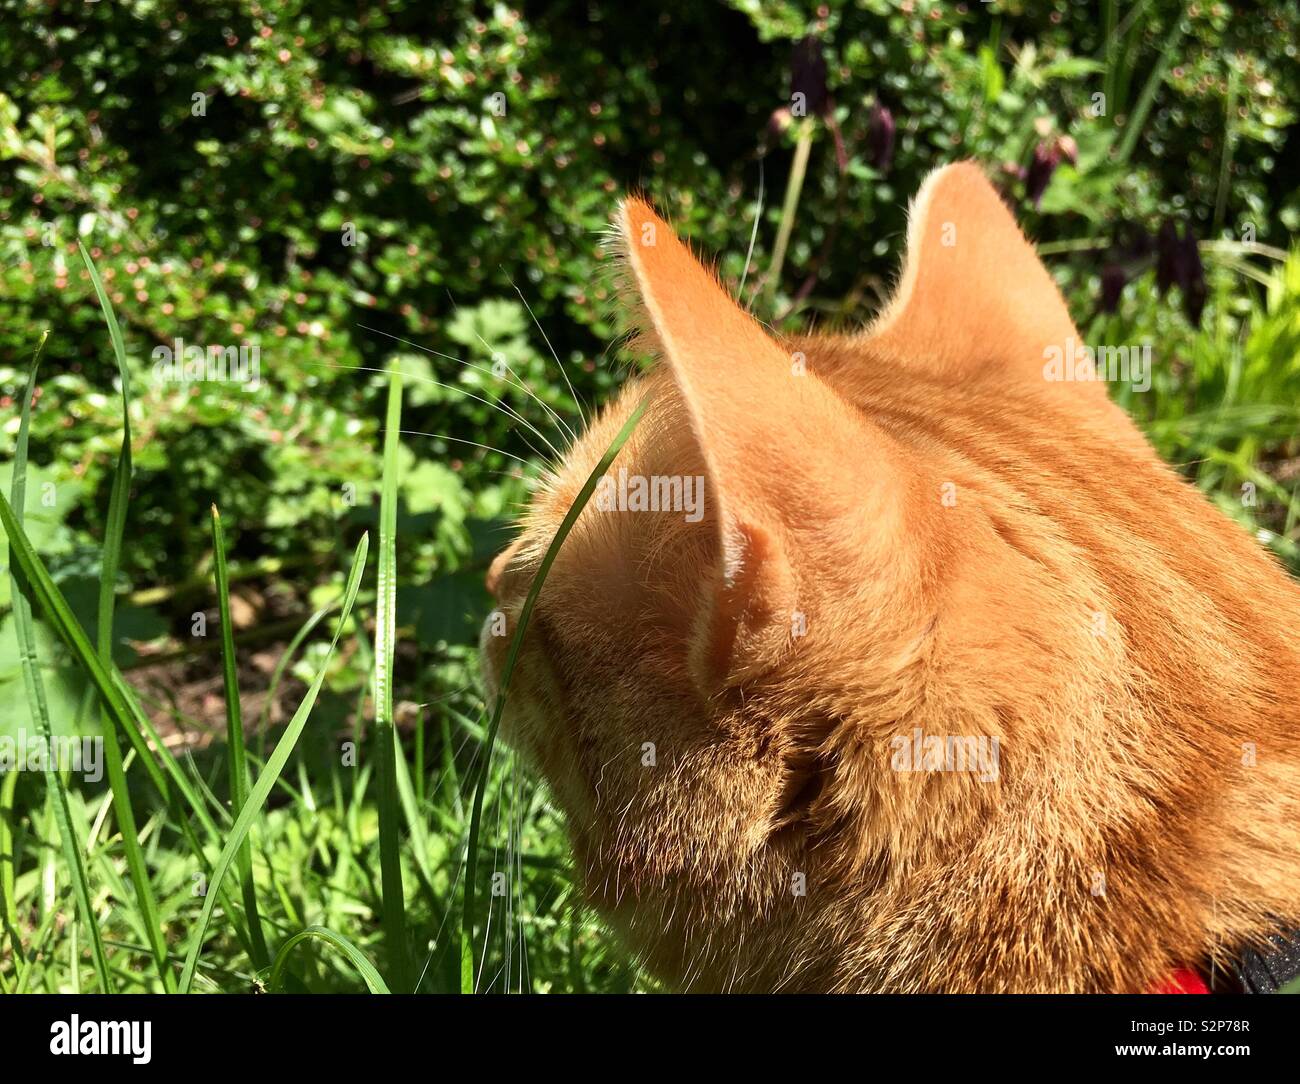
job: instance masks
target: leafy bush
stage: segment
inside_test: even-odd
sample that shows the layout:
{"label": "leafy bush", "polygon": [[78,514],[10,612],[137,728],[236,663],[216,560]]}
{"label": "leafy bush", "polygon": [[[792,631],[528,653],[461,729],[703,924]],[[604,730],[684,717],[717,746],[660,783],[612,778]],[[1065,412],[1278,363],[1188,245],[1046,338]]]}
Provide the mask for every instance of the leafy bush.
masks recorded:
{"label": "leafy bush", "polygon": [[[390,366],[406,373],[398,529],[399,689],[420,720],[405,730],[420,810],[436,826],[414,860],[423,917],[436,929],[455,885],[462,777],[484,735],[474,722],[473,628],[487,607],[481,573],[537,465],[621,379],[620,325],[599,242],[619,195],[645,188],[761,316],[782,329],[863,322],[888,293],[901,254],[906,202],[933,166],[967,156],[986,163],[1058,275],[1086,340],[1157,344],[1152,391],[1121,397],[1162,450],[1297,568],[1300,258],[1285,259],[1297,223],[1298,5],[1147,4],[995,3],[792,2],[468,4],[135,0],[74,6],[0,0],[0,400],[6,494],[27,357],[50,329],[31,432],[27,529],[84,627],[93,629],[110,488],[123,430],[117,369],[78,243],[97,261],[127,338],[135,466],[113,652],[127,670],[170,660],[160,687],[135,678],[156,717],[192,729],[205,694],[179,695],[217,671],[192,632],[196,612],[214,616],[209,504],[222,506],[236,598],[252,612],[241,627],[242,677],[255,676],[259,648],[284,645],[310,613],[336,596],[359,533],[377,527],[383,400]],[[377,937],[373,810],[363,784],[338,767],[334,735],[364,729],[375,593],[366,585],[329,676],[287,805],[267,811],[256,875],[286,904],[275,923],[359,921],[363,942]],[[489,800],[509,803],[508,836],[531,855],[526,910],[545,982],[579,988],[626,988],[632,975],[566,907],[558,827],[545,799],[494,765]],[[37,624],[38,649],[57,727],[94,726],[87,683],[46,625]],[[254,351],[260,380],[169,381],[159,364],[180,345]],[[29,724],[6,567],[0,569],[0,733]],[[185,851],[157,857],[167,923],[187,915]],[[327,644],[310,641],[280,664],[305,683],[328,660]],[[35,783],[19,795],[31,832],[49,838]],[[234,940],[214,980],[234,987],[248,978]],[[431,984],[457,985],[455,952],[438,956]],[[309,983],[336,988],[354,979],[322,962]],[[31,858],[16,891],[30,902],[38,884]],[[337,872],[313,868],[320,853],[348,857]],[[487,966],[510,968],[505,939]]]}

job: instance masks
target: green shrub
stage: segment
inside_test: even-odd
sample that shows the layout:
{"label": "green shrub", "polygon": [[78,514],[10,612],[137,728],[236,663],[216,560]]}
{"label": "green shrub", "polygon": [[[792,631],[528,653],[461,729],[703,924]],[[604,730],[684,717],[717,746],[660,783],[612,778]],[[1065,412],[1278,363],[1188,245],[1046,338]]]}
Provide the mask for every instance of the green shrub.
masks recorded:
{"label": "green shrub", "polygon": [[[116,365],[77,242],[92,250],[124,329],[131,375],[135,467],[115,624],[114,658],[128,668],[149,645],[218,669],[191,649],[193,613],[214,612],[209,504],[220,502],[234,582],[258,585],[292,621],[266,623],[262,643],[283,644],[305,615],[335,597],[360,532],[377,529],[385,371],[395,364],[406,374],[401,452],[397,675],[401,697],[424,707],[414,776],[435,831],[421,857],[417,919],[437,928],[455,881],[462,798],[454,780],[484,736],[474,723],[473,631],[487,606],[481,573],[537,466],[620,381],[625,363],[600,237],[622,192],[644,188],[763,318],[783,329],[862,323],[889,292],[901,253],[907,201],[933,166],[967,156],[986,163],[1056,272],[1087,341],[1158,343],[1152,391],[1121,397],[1163,452],[1297,568],[1300,257],[1283,264],[1300,212],[1296,188],[1299,6],[1135,4],[883,2],[470,4],[132,0],[79,6],[0,0],[0,488],[7,492],[26,358],[50,329],[31,433],[27,529],[83,626],[93,628],[110,484],[123,431]],[[267,918],[282,935],[308,922],[373,929],[376,830],[364,786],[331,759],[333,735],[365,719],[373,590],[365,585],[300,754],[290,805],[267,810],[257,874],[284,906]],[[571,915],[555,813],[529,785],[494,767],[488,799],[510,802],[506,833],[530,846],[526,901],[534,964],[548,985],[625,989],[632,972]],[[160,380],[157,350],[184,344],[257,350],[258,382]],[[86,681],[43,623],[36,639],[56,727],[92,722]],[[28,722],[6,567],[0,569],[0,734]],[[1202,280],[1159,290],[1150,240],[1170,221],[1201,241]],[[186,915],[187,855],[162,848],[151,858],[166,916]],[[285,666],[305,683],[327,662],[327,642],[310,642]],[[441,946],[426,989],[458,986],[456,954]],[[220,953],[231,989],[250,979],[233,940]],[[307,977],[324,989],[355,984],[355,974],[322,964]],[[26,824],[46,841],[52,824],[32,786]],[[24,900],[35,897],[40,869],[31,863],[19,875]],[[431,764],[454,779],[422,790]],[[322,852],[340,861],[329,874],[311,867]],[[494,944],[489,967],[509,964],[504,945]]]}

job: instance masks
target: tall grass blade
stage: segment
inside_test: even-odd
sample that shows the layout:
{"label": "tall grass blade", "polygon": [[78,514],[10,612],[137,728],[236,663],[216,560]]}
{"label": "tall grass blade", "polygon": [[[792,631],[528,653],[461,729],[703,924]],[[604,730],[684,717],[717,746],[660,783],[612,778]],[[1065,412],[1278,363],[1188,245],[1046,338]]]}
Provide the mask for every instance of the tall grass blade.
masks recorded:
{"label": "tall grass blade", "polygon": [[[0,492],[0,521],[9,539],[11,556],[32,590],[46,617],[76,656],[103,701],[108,705],[113,719],[127,735],[156,789],[164,798],[173,817],[180,827],[194,856],[206,870],[207,860],[190,818],[197,821],[211,840],[219,840],[221,835],[204,802],[139,705],[133,691],[117,669],[105,667],[91,646],[61,591],[55,584],[4,496]],[[156,751],[161,769],[146,741],[146,737]],[[228,899],[222,899],[230,914],[235,912]],[[181,807],[182,798],[188,808],[188,813]]]}
{"label": "tall grass blade", "polygon": [[[112,666],[115,582],[120,562],[132,473],[132,441],[130,421],[130,382],[123,339],[110,301],[91,256],[79,240],[79,248],[101,306],[115,354],[122,391],[123,438],[113,479],[101,562],[96,633],[99,658],[106,668]],[[140,847],[118,736],[106,710],[100,710],[100,731],[104,746],[104,763],[132,882],[153,959],[167,990],[174,990],[174,975],[169,965],[156,899]]]}
{"label": "tall grass blade", "polygon": [[15,798],[18,773],[7,770],[0,778],[0,920],[11,926],[16,925],[15,866],[14,842],[11,819]]}
{"label": "tall grass blade", "polygon": [[1237,139],[1238,125],[1238,109],[1237,104],[1240,86],[1239,69],[1234,65],[1229,69],[1228,93],[1225,109],[1225,129],[1222,141],[1222,148],[1214,215],[1211,232],[1216,237],[1220,232],[1224,221],[1233,155]]}
{"label": "tall grass blade", "polygon": [[780,276],[792,231],[808,164],[814,133],[814,126],[811,118],[801,121],[793,160],[788,178],[777,235],[765,283],[769,311],[775,311],[775,300],[780,287]]}
{"label": "tall grass blade", "polygon": [[1117,162],[1126,162],[1133,152],[1154,102],[1156,95],[1177,55],[1176,50],[1187,30],[1184,21],[1180,15],[1162,46],[1160,57],[1150,71],[1134,109],[1127,119],[1124,134],[1116,154]]}
{"label": "tall grass blade", "polygon": [[[224,535],[219,512],[215,504],[210,508],[214,551],[216,589],[221,630],[224,688],[226,702],[227,732],[226,749],[229,791],[232,815],[237,816],[247,797],[248,775],[229,595],[229,580]],[[246,839],[237,854],[238,872],[251,942],[253,962],[258,971],[270,966],[270,957],[260,919],[253,876],[251,839]]]}
{"label": "tall grass blade", "polygon": [[269,988],[272,992],[281,992],[281,978],[288,955],[295,946],[309,939],[316,939],[324,941],[340,951],[353,965],[361,975],[371,994],[389,994],[390,990],[373,964],[346,938],[324,926],[312,925],[291,937],[279,948],[270,973]]}
{"label": "tall grass blade", "polygon": [[402,993],[412,992],[406,926],[404,892],[401,873],[399,828],[401,817],[396,779],[392,681],[395,640],[396,580],[396,533],[402,393],[401,371],[391,369],[384,444],[379,535],[377,611],[373,685],[376,717],[375,738],[377,769],[383,922],[393,985]]}
{"label": "tall grass blade", "polygon": [[[168,776],[189,805],[210,837],[219,838],[220,833],[204,807],[203,802],[139,706],[130,687],[117,669],[106,667],[90,644],[79,622],[32,545],[8,500],[0,492],[0,523],[8,537],[12,557],[48,620],[77,657],[102,699],[107,703],[113,718],[127,735],[159,792],[168,796]],[[143,734],[154,743],[162,768],[150,751]]]}
{"label": "tall grass blade", "polygon": [[1116,0],[1102,0],[1103,24],[1103,47],[1105,63],[1105,70],[1103,76],[1103,88],[1104,100],[1108,108],[1117,109],[1114,90],[1116,78],[1116,60],[1119,50],[1116,40],[1117,6]]}
{"label": "tall grass blade", "polygon": [[0,921],[9,940],[13,959],[17,961],[22,959],[21,939],[17,929],[17,917],[15,874],[17,857],[12,829],[12,819],[18,773],[11,771],[0,774]]}
{"label": "tall grass blade", "polygon": [[[93,910],[85,865],[78,842],[74,835],[65,779],[54,762],[53,734],[44,685],[37,657],[31,605],[26,590],[29,581],[13,558],[14,538],[6,520],[6,531],[10,539],[13,612],[25,684],[31,712],[46,745],[45,772],[47,788],[53,799],[53,807],[64,854],[81,918],[88,928],[93,962],[101,991],[110,994],[114,989],[98,924]],[[15,523],[20,528],[26,496],[26,475],[30,418],[41,349],[49,335],[45,332],[33,355],[24,394],[13,468],[11,491]]]}
{"label": "tall grass blade", "polygon": [[461,941],[462,964],[461,973],[462,994],[474,992],[472,953],[475,919],[475,887],[477,872],[478,845],[484,796],[491,762],[491,757],[510,682],[530,617],[548,573],[564,542],[600,481],[638,424],[648,404],[644,400],[632,413],[591,473],[561,523],[543,558],[525,599],[501,675],[497,698],[488,724],[481,764],[476,781],[468,836]]}
{"label": "tall grass blade", "polygon": [[351,611],[364,569],[368,548],[368,535],[363,535],[357,547],[345,589],[343,603],[337,627],[329,648],[311,685],[272,753],[234,823],[226,843],[214,867],[200,917],[191,936],[179,984],[180,993],[190,991],[206,931],[218,898],[217,892],[251,826],[276,783],[305,726],[325,679],[327,670]]}

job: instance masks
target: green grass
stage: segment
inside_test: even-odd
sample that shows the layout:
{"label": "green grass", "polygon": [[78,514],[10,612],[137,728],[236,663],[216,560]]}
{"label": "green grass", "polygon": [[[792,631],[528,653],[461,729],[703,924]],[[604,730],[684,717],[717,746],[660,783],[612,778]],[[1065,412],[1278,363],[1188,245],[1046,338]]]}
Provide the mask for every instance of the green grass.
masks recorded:
{"label": "green grass", "polygon": [[[105,783],[90,786],[55,773],[0,776],[0,992],[116,989],[120,991],[623,991],[650,986],[576,900],[560,816],[546,793],[496,741],[502,704],[484,705],[477,692],[473,651],[460,645],[401,658],[412,632],[399,605],[403,376],[389,373],[374,563],[368,563],[369,536],[354,522],[332,579],[273,663],[268,699],[246,744],[240,685],[241,646],[234,636],[227,534],[251,527],[211,514],[211,576],[218,618],[226,715],[225,741],[179,756],[161,739],[149,715],[166,705],[147,700],[114,663],[115,602],[124,545],[132,536],[131,386],[122,335],[97,269],[82,248],[120,375],[123,422],[100,554],[93,639],[25,530],[27,444],[36,384],[35,357],[23,399],[11,496],[0,495],[0,522],[13,556],[14,610],[34,717],[53,730],[37,664],[36,619],[57,635],[92,690],[82,714],[104,739]],[[1135,285],[1126,316],[1102,317],[1080,330],[1088,342],[1170,341],[1184,369],[1176,380],[1166,366],[1150,395],[1124,400],[1162,453],[1295,569],[1300,569],[1300,495],[1276,464],[1300,455],[1300,256],[1219,240],[1202,244],[1214,291],[1201,332],[1176,325],[1148,283]],[[541,585],[580,510],[640,418],[638,409],[597,466],[551,543],[515,628],[502,680],[504,694]],[[285,729],[271,729],[269,703],[293,679],[305,688]],[[1151,69],[1135,97],[1133,134],[1148,113],[1159,78]],[[788,240],[799,205],[798,185],[789,185],[780,227]],[[1113,72],[1114,93],[1124,101],[1141,65]],[[1257,488],[1258,506],[1239,499],[1245,481]],[[413,722],[402,724],[402,700],[414,705]],[[1115,51],[1129,57],[1121,21]],[[327,679],[351,674],[343,694]],[[503,878],[505,896],[487,891]]]}
{"label": "green grass", "polygon": [[[190,992],[198,959],[218,896],[216,891],[235,858],[241,852],[248,833],[280,775],[305,727],[325,678],[325,669],[322,665],[308,692],[260,774],[251,792],[241,805],[233,827],[214,869],[201,914],[191,934],[179,985],[180,992]],[[340,622],[330,646],[329,654],[333,653],[356,597],[364,569],[368,546],[368,536],[363,535],[356,552],[343,599]]]}
{"label": "green grass", "polygon": [[[573,504],[562,521],[544,556],[524,601],[500,679],[500,688],[496,703],[491,705],[485,740],[486,758],[489,763],[520,649],[537,599],[559,551],[581,512],[590,499],[600,479],[608,469],[644,414],[646,403],[642,402],[631,414],[607,450],[589,475]],[[475,990],[472,954],[475,938],[478,848],[487,775],[487,771],[481,771],[475,786],[467,849],[467,868],[462,915],[462,993]]]}
{"label": "green grass", "polygon": [[[57,633],[91,684],[105,741],[106,787],[74,783],[58,773],[0,777],[0,990],[435,992],[525,990],[618,991],[649,986],[575,900],[560,817],[541,790],[496,742],[502,704],[482,705],[470,676],[472,655],[442,659],[424,684],[398,672],[403,629],[398,605],[397,542],[402,380],[392,374],[384,438],[377,563],[367,565],[369,535],[361,534],[333,590],[283,647],[270,678],[275,689],[293,673],[307,686],[287,727],[267,734],[267,711],[259,716],[259,742],[245,745],[224,520],[212,509],[211,534],[226,711],[226,739],[205,752],[177,757],[159,737],[139,694],[113,662],[112,619],[116,573],[130,525],[129,385],[124,351],[108,297],[99,297],[120,370],[127,435],[118,453],[99,579],[100,608],[93,643],[23,527],[25,469],[36,363],[24,396],[12,495],[0,498],[0,516],[19,585],[14,608],[27,657],[35,716],[44,719],[32,627],[37,616]],[[1293,255],[1268,274],[1269,297],[1251,302],[1248,337],[1216,315],[1184,351],[1196,384],[1155,386],[1149,399],[1130,403],[1161,450],[1245,525],[1270,530],[1269,543],[1295,568],[1300,498],[1265,469],[1297,430],[1300,257]],[[638,409],[605,453],[554,537],[515,628],[501,682],[508,689],[524,630],[548,570],[587,499],[641,417]],[[346,702],[324,694],[327,674],[347,655],[360,662],[360,685]],[[1085,330],[1091,340],[1123,342],[1141,335],[1116,316]],[[397,693],[423,688],[413,732],[399,728]],[[1235,498],[1242,478],[1256,482],[1263,504],[1251,508]],[[505,876],[506,896],[486,892],[495,875]],[[374,722],[365,735],[347,726],[357,718]],[[1234,271],[1243,254],[1228,251],[1223,265]]]}
{"label": "green grass", "polygon": [[395,370],[390,373],[384,444],[381,498],[377,611],[373,679],[377,755],[380,847],[384,928],[393,983],[403,994],[412,990],[400,854],[395,735],[393,705],[393,676],[396,635],[396,543],[402,391],[401,373]]}
{"label": "green grass", "polygon": [[[102,552],[96,628],[98,656],[104,667],[112,666],[114,593],[121,556],[132,471],[129,372],[123,338],[114,312],[97,269],[86,248],[79,243],[79,251],[89,273],[109,331],[122,388],[123,435],[111,490],[107,531]],[[135,892],[135,903],[157,970],[166,990],[174,990],[174,977],[168,965],[158,908],[141,849],[116,727],[106,713],[101,712],[99,732],[103,741],[105,766],[121,831],[124,855]],[[24,424],[29,420],[30,404],[25,405]],[[21,503],[15,498],[15,505],[21,514]]]}
{"label": "green grass", "polygon": [[[238,681],[233,624],[230,607],[228,569],[226,549],[219,511],[214,504],[211,513],[216,587],[222,642],[223,678],[227,718],[226,744],[227,774],[231,810],[237,817],[242,811],[249,794],[244,731]],[[253,880],[251,841],[245,837],[237,853],[240,886],[251,943],[252,962],[259,969],[265,969],[270,963],[265,937],[259,916],[255,884]]]}
{"label": "green grass", "polygon": [[[101,303],[121,376],[124,426],[101,557],[99,607],[94,644],[23,527],[28,430],[37,370],[35,357],[25,397],[11,500],[0,497],[0,518],[11,553],[15,606],[36,715],[43,719],[32,612],[56,631],[99,699],[108,791],[49,773],[44,786],[10,772],[0,785],[0,990],[46,991],[347,990],[437,992],[565,988],[632,989],[636,976],[574,904],[558,814],[494,739],[522,635],[550,566],[595,486],[642,416],[639,408],[593,472],[550,546],[515,631],[497,705],[482,705],[470,686],[436,702],[438,747],[414,765],[395,725],[394,668],[399,638],[396,553],[402,381],[392,372],[384,444],[377,567],[367,565],[369,534],[361,534],[338,597],[319,607],[285,647],[270,681],[278,689],[287,673],[309,665],[314,677],[269,756],[258,756],[245,742],[224,522],[215,504],[211,510],[211,539],[226,710],[226,739],[206,753],[176,757],[161,740],[138,694],[113,661],[114,588],[130,517],[130,382],[120,331],[93,262],[82,250]],[[363,741],[338,744],[336,714],[315,718],[325,680],[342,643],[367,663],[358,716],[372,703],[374,728]],[[478,888],[488,863],[509,878],[508,922]],[[374,648],[370,648],[362,606],[374,615]],[[322,653],[312,638],[323,628],[330,638]],[[415,745],[425,752],[423,711]]]}
{"label": "green grass", "polygon": [[[110,994],[114,990],[100,931],[92,902],[85,861],[74,833],[67,781],[51,760],[47,760],[45,770],[47,793],[52,797],[62,851],[77,903],[77,920],[87,929],[99,991]],[[22,662],[23,673],[33,717],[38,723],[41,736],[48,744],[54,734],[44,683],[37,655],[31,603],[26,575],[11,563],[13,609]],[[20,532],[26,497],[26,473],[30,416],[43,338],[33,356],[23,401],[10,498],[17,514],[5,518],[5,529],[12,535]]]}

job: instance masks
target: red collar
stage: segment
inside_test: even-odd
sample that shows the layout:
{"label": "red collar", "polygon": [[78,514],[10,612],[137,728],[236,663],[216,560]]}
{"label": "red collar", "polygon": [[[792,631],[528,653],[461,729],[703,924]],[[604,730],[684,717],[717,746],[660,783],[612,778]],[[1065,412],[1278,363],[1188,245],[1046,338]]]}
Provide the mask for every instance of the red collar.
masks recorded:
{"label": "red collar", "polygon": [[[1215,991],[1222,993],[1273,993],[1300,977],[1300,927],[1282,924],[1263,941],[1245,948],[1228,961],[1216,978]],[[1211,993],[1201,973],[1190,968],[1178,968],[1150,989],[1150,993]]]}
{"label": "red collar", "polygon": [[1157,994],[1209,994],[1210,990],[1201,976],[1193,970],[1188,968],[1180,968],[1152,988],[1149,992]]}

